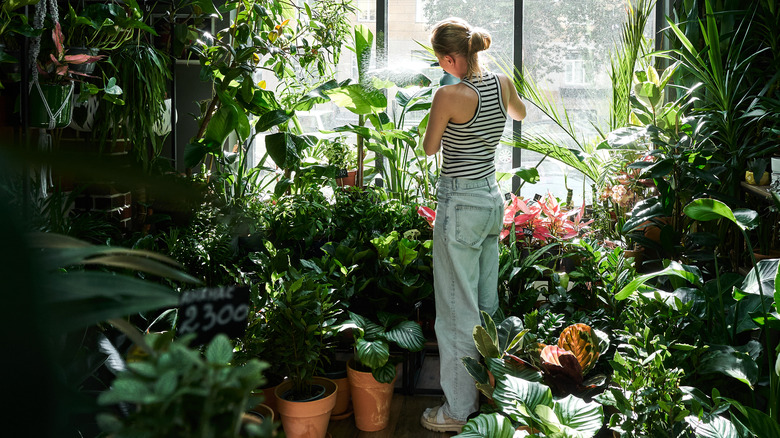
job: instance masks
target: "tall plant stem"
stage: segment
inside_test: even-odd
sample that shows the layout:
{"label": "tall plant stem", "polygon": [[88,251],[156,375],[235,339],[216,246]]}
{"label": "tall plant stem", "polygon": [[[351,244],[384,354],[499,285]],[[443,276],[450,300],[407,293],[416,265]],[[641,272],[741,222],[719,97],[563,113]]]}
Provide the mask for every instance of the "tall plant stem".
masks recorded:
{"label": "tall plant stem", "polygon": [[[357,159],[356,180],[355,182],[357,187],[363,187],[364,154],[364,139],[362,135],[357,135]],[[361,127],[365,125],[365,116],[361,114],[358,117],[358,125]]]}
{"label": "tall plant stem", "polygon": [[[762,328],[764,340],[764,346],[768,367],[770,395],[769,404],[769,416],[777,421],[778,410],[777,401],[778,401],[777,386],[778,377],[775,372],[773,365],[774,354],[771,348],[771,342],[769,338],[769,334],[764,325]],[[763,291],[762,282],[757,270],[757,263],[752,245],[746,231],[740,227],[744,239],[748,248],[748,252],[751,258],[753,269],[756,275],[761,303],[764,324],[766,324],[769,318],[769,315]]]}

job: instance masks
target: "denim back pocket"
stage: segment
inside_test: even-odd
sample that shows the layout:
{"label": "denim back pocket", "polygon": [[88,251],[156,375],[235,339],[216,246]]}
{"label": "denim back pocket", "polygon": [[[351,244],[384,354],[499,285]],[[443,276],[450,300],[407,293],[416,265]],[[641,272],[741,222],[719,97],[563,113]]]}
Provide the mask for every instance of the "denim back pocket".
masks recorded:
{"label": "denim back pocket", "polygon": [[495,227],[494,222],[495,213],[493,208],[487,206],[455,205],[455,239],[462,244],[472,247],[479,247],[485,239]]}

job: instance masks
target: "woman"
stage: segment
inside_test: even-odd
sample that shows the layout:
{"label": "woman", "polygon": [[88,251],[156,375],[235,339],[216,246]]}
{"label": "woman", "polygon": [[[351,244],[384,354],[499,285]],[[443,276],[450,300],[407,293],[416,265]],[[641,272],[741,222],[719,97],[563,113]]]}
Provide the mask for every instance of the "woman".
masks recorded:
{"label": "woman", "polygon": [[436,315],[435,328],[439,347],[441,384],[445,397],[444,405],[428,409],[422,414],[421,423],[427,429],[439,432],[459,432],[470,414],[478,410],[478,393],[473,380],[461,362],[463,356],[479,357],[472,338],[473,327],[480,324],[480,310],[493,314],[498,308],[497,282],[498,278],[498,237],[503,221],[503,200],[495,179],[495,151],[505,127],[507,115],[518,121],[525,117],[526,111],[510,79],[504,75],[487,72],[479,64],[478,53],[489,48],[492,39],[485,30],[471,27],[461,18],[449,18],[436,24],[432,30],[431,43],[440,65],[444,71],[460,79],[460,83],[441,87],[434,96],[424,140],[424,151],[430,156],[442,149],[443,163],[437,189],[437,205],[434,232],[433,262]]}

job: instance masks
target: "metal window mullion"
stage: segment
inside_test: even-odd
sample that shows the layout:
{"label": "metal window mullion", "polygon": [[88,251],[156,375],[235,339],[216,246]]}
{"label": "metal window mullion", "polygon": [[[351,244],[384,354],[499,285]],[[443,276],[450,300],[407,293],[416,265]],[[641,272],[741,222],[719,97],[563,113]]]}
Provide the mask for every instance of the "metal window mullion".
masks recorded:
{"label": "metal window mullion", "polygon": [[[513,26],[514,30],[513,35],[514,42],[513,53],[513,62],[518,71],[522,73],[523,63],[523,14],[524,0],[518,0],[514,2],[514,19]],[[512,168],[520,167],[522,162],[522,149],[513,146],[512,155]],[[521,131],[521,121],[513,121],[513,135],[519,138]],[[512,177],[512,191],[516,193],[520,186],[520,177]]]}

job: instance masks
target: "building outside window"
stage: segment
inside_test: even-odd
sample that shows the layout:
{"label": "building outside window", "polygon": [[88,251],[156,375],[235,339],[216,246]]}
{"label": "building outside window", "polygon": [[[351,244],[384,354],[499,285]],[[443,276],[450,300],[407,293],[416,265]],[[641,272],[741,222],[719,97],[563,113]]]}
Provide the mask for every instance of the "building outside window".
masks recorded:
{"label": "building outside window", "polygon": [[359,22],[374,22],[376,19],[376,0],[357,0],[357,5],[358,11],[357,18]]}

